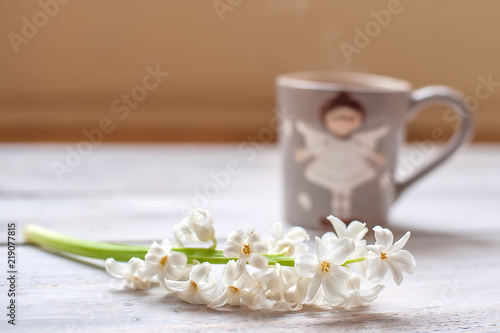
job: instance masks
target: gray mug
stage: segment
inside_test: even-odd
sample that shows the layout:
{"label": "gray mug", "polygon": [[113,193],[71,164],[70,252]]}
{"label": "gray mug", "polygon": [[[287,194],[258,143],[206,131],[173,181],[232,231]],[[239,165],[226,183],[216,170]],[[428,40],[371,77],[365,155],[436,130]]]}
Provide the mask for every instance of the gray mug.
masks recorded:
{"label": "gray mug", "polygon": [[[332,214],[347,222],[359,219],[370,226],[386,224],[390,206],[404,190],[452,155],[470,136],[472,128],[471,111],[465,103],[462,94],[447,86],[429,86],[414,90],[408,81],[370,74],[326,72],[300,72],[280,75],[276,78],[277,92],[277,110],[281,113],[280,144],[282,149],[284,202],[285,217],[290,224],[321,229],[332,228],[325,216]],[[406,123],[416,112],[431,104],[449,104],[461,120],[459,127],[438,156],[433,158],[422,167],[415,168],[404,180],[395,180],[399,150],[406,137]]]}

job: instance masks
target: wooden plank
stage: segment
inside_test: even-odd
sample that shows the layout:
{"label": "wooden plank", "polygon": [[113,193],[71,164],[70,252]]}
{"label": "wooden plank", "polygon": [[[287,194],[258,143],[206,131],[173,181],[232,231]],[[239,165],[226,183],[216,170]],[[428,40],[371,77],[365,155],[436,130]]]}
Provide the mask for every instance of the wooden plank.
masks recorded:
{"label": "wooden plank", "polygon": [[[36,328],[38,332],[123,331],[157,331],[161,330],[199,332],[214,328],[219,331],[248,330],[280,331],[300,330],[306,327],[321,331],[333,327],[347,331],[361,330],[370,331],[454,331],[467,328],[475,330],[496,331],[500,322],[500,290],[493,276],[500,276],[497,254],[500,249],[500,233],[483,237],[469,237],[465,235],[435,235],[423,233],[414,233],[408,247],[416,257],[418,268],[414,275],[406,276],[402,285],[397,288],[391,280],[386,281],[387,288],[371,306],[350,311],[342,310],[323,310],[311,308],[295,313],[260,311],[253,312],[242,308],[211,310],[203,306],[190,305],[166,296],[157,288],[144,292],[124,289],[119,281],[109,276],[97,266],[86,264],[41,251],[30,246],[20,246],[19,251],[19,294],[18,299],[19,313],[17,331],[27,332]],[[0,293],[5,294],[5,285],[1,284]]]}
{"label": "wooden plank", "polygon": [[[410,190],[395,206],[391,216],[394,231],[399,237],[408,229],[413,231],[408,247],[417,259],[417,273],[406,277],[400,288],[387,279],[385,292],[371,306],[353,311],[306,309],[297,313],[258,311],[254,312],[238,308],[218,311],[188,304],[165,296],[158,288],[145,292],[124,290],[120,282],[108,276],[102,269],[102,262],[82,263],[19,242],[18,251],[18,326],[14,329],[1,322],[0,327],[23,332],[66,332],[103,331],[110,332],[163,331],[198,332],[210,329],[221,331],[284,331],[308,329],[329,331],[333,327],[343,331],[454,331],[465,329],[490,332],[500,330],[500,290],[494,277],[500,276],[500,227],[498,223],[500,190],[500,146],[483,145],[469,148]],[[180,204],[190,204],[195,192],[211,180],[209,173],[222,170],[230,159],[241,160],[243,171],[206,206],[215,214],[220,243],[228,232],[237,227],[255,226],[263,233],[268,232],[271,224],[282,220],[280,197],[279,158],[275,147],[265,147],[253,161],[245,163],[235,145],[215,146],[105,145],[96,150],[62,183],[55,181],[49,166],[53,159],[64,155],[64,145],[0,145],[0,222],[0,244],[5,244],[5,221],[16,220],[19,230],[28,223],[35,223],[72,235],[89,239],[146,244],[169,234],[173,225],[182,217]],[[1,279],[0,294],[6,295],[7,284]],[[0,245],[0,251],[5,253],[6,245]],[[214,271],[220,277],[221,266]]]}

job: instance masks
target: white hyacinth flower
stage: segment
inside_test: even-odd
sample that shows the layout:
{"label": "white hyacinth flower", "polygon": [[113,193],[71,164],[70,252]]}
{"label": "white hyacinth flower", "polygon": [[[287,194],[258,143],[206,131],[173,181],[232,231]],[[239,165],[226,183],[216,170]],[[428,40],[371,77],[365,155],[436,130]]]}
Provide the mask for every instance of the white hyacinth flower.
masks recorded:
{"label": "white hyacinth flower", "polygon": [[368,231],[366,224],[359,221],[355,220],[346,225],[343,221],[336,217],[331,215],[326,218],[331,222],[333,227],[338,238],[345,238],[343,237],[351,238],[355,241],[361,240],[365,236]]}
{"label": "white hyacinth flower", "polygon": [[289,267],[284,267],[277,263],[275,267],[270,268],[253,273],[253,277],[266,291],[266,295],[271,296],[269,297],[281,296],[291,287],[295,284],[297,280],[297,276],[293,269]]}
{"label": "white hyacinth flower", "polygon": [[374,228],[376,243],[373,245],[369,245],[368,248],[371,252],[368,258],[368,267],[366,273],[367,278],[373,282],[380,282],[384,277],[388,269],[391,271],[393,278],[397,285],[401,283],[403,276],[402,272],[410,274],[414,272],[416,264],[414,257],[407,251],[402,249],[406,244],[410,236],[409,230],[400,240],[393,244],[393,234],[390,230],[376,225]]}
{"label": "white hyacinth flower", "polygon": [[199,240],[203,242],[210,242],[208,241],[216,242],[215,238],[214,219],[209,211],[200,209],[195,209],[189,216],[189,223],[194,232]]}
{"label": "white hyacinth flower", "polygon": [[125,285],[130,288],[135,289],[146,289],[150,288],[150,283],[149,279],[145,278],[140,274],[140,270],[144,267],[144,260],[134,257],[129,260],[127,264],[123,263],[118,263],[112,258],[108,258],[105,263],[105,266],[107,273],[116,278],[122,278]]}
{"label": "white hyacinth flower", "polygon": [[169,280],[165,281],[166,288],[170,292],[174,292],[183,301],[194,304],[209,304],[213,299],[217,290],[217,283],[214,277],[210,277],[211,266],[207,261],[194,267],[189,274],[189,279],[186,281],[173,281]]}
{"label": "white hyacinth flower", "polygon": [[283,307],[285,309],[289,311],[297,311],[302,309],[305,299],[307,295],[311,280],[311,277],[299,277],[295,284],[295,288],[292,293],[291,300],[287,301],[285,298],[281,299],[280,303]]}
{"label": "white hyacinth flower", "polygon": [[355,248],[354,240],[347,238],[343,238],[338,241],[334,248],[330,248],[324,244],[320,238],[316,236],[316,255],[309,253],[303,254],[297,257],[295,261],[295,266],[299,275],[306,277],[312,277],[306,300],[311,301],[317,294],[321,285],[323,291],[323,295],[330,303],[337,304],[343,302],[350,295],[346,285],[351,275],[351,271],[347,268],[342,266],[352,254]]}
{"label": "white hyacinth flower", "polygon": [[353,239],[355,242],[356,247],[352,257],[358,258],[363,257],[366,253],[366,241],[363,239],[368,231],[366,224],[355,220],[351,222],[347,226],[343,221],[336,217],[330,214],[327,218],[331,223],[336,233],[330,232],[325,233],[321,238],[326,245],[331,246],[335,246],[335,243],[340,239],[345,237]]}
{"label": "white hyacinth flower", "polygon": [[378,297],[379,293],[384,290],[384,286],[380,283],[372,288],[365,290],[361,290],[361,280],[358,274],[352,274],[348,282],[349,296],[344,305],[344,307],[355,307],[364,306],[374,301]]}
{"label": "white hyacinth flower", "polygon": [[276,223],[272,225],[273,235],[263,235],[263,241],[267,243],[269,248],[269,252],[279,254],[287,257],[291,257],[295,255],[307,252],[308,246],[304,242],[309,240],[309,236],[304,228],[300,227],[293,227],[284,234],[283,232],[282,223]]}
{"label": "white hyacinth flower", "polygon": [[[249,274],[245,271],[240,278],[236,278],[234,277],[238,268],[238,263],[231,259],[224,268],[222,280],[225,287],[221,295],[207,306],[215,308],[223,306],[227,304],[233,306],[238,306],[242,304],[252,308],[256,307],[259,302],[262,302],[265,307],[267,304],[261,297],[265,298],[258,288],[255,288],[255,283]],[[246,287],[251,287],[251,290],[247,290]]]}
{"label": "white hyacinth flower", "polygon": [[[356,259],[365,257],[367,253],[367,249],[366,240],[363,239],[368,231],[365,223],[355,220],[346,225],[342,220],[332,215],[326,217],[331,223],[336,233],[330,232],[325,233],[321,238],[325,244],[331,247],[335,247],[336,242],[340,239],[345,237],[353,239],[355,242],[355,249],[350,258],[348,259]],[[352,264],[358,271],[365,275],[366,267],[366,261],[363,261]]]}
{"label": "white hyacinth flower", "polygon": [[142,275],[148,278],[158,275],[158,279],[161,286],[165,287],[164,279],[173,280],[178,280],[182,277],[183,271],[187,264],[187,258],[185,254],[178,252],[172,251],[172,248],[168,244],[160,245],[156,242],[153,242],[145,257],[145,265],[141,272]]}
{"label": "white hyacinth flower", "polygon": [[215,236],[215,230],[213,225],[214,221],[212,214],[209,211],[198,208],[191,212],[188,217],[184,218],[181,222],[174,226],[174,244],[179,247],[184,247],[185,243],[208,242],[212,240],[213,244],[212,248],[215,248],[217,243]]}
{"label": "white hyacinth flower", "polygon": [[259,269],[265,269],[269,262],[268,258],[262,255],[268,253],[268,246],[264,243],[256,230],[252,229],[245,234],[241,229],[237,229],[229,234],[223,248],[224,257],[237,257],[237,267],[234,278],[235,279],[239,278],[246,270],[246,263],[247,261],[250,265]]}

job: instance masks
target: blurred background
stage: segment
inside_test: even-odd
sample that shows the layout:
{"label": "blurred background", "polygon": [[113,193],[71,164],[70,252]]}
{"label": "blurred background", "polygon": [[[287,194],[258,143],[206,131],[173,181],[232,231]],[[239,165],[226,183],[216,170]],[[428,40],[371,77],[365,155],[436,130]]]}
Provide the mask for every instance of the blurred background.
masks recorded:
{"label": "blurred background", "polygon": [[[246,140],[268,124],[274,109],[274,77],[280,73],[303,70],[333,70],[369,72],[402,78],[411,81],[415,88],[431,84],[451,85],[466,95],[475,115],[475,141],[500,141],[500,83],[500,45],[497,34],[500,30],[500,2],[492,0],[474,1],[461,0],[429,1],[393,0],[375,1],[267,0],[135,1],[2,0],[0,4],[0,29],[3,36],[0,42],[0,142],[79,141],[85,138],[83,131],[100,127],[102,119],[110,119],[114,127],[104,138],[105,142],[228,142]],[[437,125],[451,132],[454,123],[442,108],[436,107],[420,114],[409,127],[409,140],[424,140]]]}

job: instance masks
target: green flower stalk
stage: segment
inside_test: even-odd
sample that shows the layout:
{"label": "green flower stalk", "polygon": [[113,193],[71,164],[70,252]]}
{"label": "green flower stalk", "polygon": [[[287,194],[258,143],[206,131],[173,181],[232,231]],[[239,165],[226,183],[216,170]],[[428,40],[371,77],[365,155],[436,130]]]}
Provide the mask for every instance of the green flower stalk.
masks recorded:
{"label": "green flower stalk", "polygon": [[[109,258],[113,258],[117,261],[128,262],[131,258],[135,257],[143,259],[149,250],[149,246],[141,246],[100,242],[90,241],[64,235],[36,225],[27,225],[24,230],[24,236],[27,242],[41,247],[91,258],[101,259],[105,260]],[[223,251],[206,248],[177,247],[171,250],[185,254],[189,263],[200,263],[207,262],[213,264],[225,264],[231,260],[239,259],[235,257],[225,257]],[[269,265],[274,265],[279,264],[283,266],[295,266],[295,259],[276,254],[266,254],[262,256],[269,258]],[[344,265],[365,260],[363,258],[348,260]]]}

